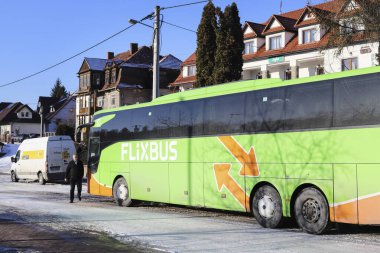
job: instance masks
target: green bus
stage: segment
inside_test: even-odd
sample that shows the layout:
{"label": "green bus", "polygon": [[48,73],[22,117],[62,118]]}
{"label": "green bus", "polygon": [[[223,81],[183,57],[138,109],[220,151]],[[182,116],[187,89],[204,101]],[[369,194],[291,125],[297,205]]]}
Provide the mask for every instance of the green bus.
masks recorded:
{"label": "green bus", "polygon": [[251,212],[262,227],[277,228],[285,217],[293,217],[304,231],[315,234],[323,233],[333,223],[370,224],[380,224],[380,121],[380,67],[364,69],[291,80],[269,79],[242,81],[192,90],[160,97],[152,102],[99,111],[95,115],[90,129],[89,150],[88,190],[90,194],[113,197],[118,205],[130,206],[133,200],[138,200],[246,212]]}

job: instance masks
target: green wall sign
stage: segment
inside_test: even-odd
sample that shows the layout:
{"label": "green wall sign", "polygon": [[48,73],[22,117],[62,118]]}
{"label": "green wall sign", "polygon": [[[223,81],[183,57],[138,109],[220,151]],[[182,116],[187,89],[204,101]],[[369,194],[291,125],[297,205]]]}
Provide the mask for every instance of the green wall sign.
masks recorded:
{"label": "green wall sign", "polygon": [[277,63],[284,62],[285,58],[284,60],[284,56],[278,56],[280,57],[276,57],[270,58],[268,59],[269,63]]}

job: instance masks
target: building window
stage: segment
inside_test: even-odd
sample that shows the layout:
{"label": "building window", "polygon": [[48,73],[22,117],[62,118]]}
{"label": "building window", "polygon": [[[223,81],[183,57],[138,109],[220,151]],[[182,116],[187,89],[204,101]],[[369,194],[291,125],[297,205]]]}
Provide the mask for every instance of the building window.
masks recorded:
{"label": "building window", "polygon": [[304,30],[303,33],[303,44],[305,44],[315,42],[317,41],[317,29],[307,29],[309,30]]}
{"label": "building window", "polygon": [[116,83],[116,69],[113,69],[112,72],[112,76],[111,83]]}
{"label": "building window", "polygon": [[25,115],[25,117],[29,117],[29,112],[26,112]]}
{"label": "building window", "polygon": [[111,106],[115,106],[116,104],[116,96],[113,94],[111,97]]}
{"label": "building window", "polygon": [[24,117],[25,116],[23,111],[22,113],[21,111],[21,117]]}
{"label": "building window", "polygon": [[288,70],[285,70],[284,76],[285,80],[291,80],[292,78],[292,74],[290,69],[286,69]]}
{"label": "building window", "polygon": [[96,86],[100,86],[100,74],[93,74],[93,81]]}
{"label": "building window", "polygon": [[97,106],[99,107],[103,107],[104,100],[103,97],[98,97],[97,100]]}
{"label": "building window", "polygon": [[282,36],[275,36],[277,37],[272,37],[268,40],[270,40],[270,50],[274,50],[282,48]]}
{"label": "building window", "polygon": [[348,59],[343,59],[342,62],[342,71],[344,71],[358,69],[358,58],[350,58]]}
{"label": "building window", "polygon": [[194,65],[190,66],[188,66],[188,76],[195,76],[196,74],[196,66]]}
{"label": "building window", "polygon": [[324,73],[324,67],[319,65],[316,67],[316,75],[323,75]]}
{"label": "building window", "polygon": [[109,76],[109,71],[108,69],[105,73],[105,83],[106,85],[109,84],[109,78],[110,74]]}
{"label": "building window", "polygon": [[250,54],[254,53],[254,41],[249,42],[245,43],[245,49],[244,54]]}

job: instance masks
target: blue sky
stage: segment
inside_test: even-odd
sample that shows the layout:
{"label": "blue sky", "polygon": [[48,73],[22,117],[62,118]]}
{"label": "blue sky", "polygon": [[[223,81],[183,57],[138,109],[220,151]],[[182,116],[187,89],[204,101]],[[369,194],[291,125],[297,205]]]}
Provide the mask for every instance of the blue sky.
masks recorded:
{"label": "blue sky", "polygon": [[[71,0],[60,1],[38,0],[14,0],[10,1],[2,1],[0,19],[0,85],[10,82],[38,71],[81,51],[129,25],[127,20],[131,18],[139,19],[153,11],[155,5],[170,6],[195,1],[193,0],[178,0],[174,1],[162,0]],[[148,27],[136,26],[122,34],[82,55],[60,66],[34,77],[10,86],[0,88],[0,102],[13,102],[20,101],[28,104],[35,109],[38,96],[49,96],[51,88],[58,76],[70,92],[74,92],[78,86],[77,74],[84,57],[93,57],[106,58],[107,52],[112,51],[116,53],[127,51],[131,42],[136,42],[140,45],[150,45],[152,41],[152,31]],[[196,34],[163,24],[162,32],[162,41],[161,54],[171,53],[182,60],[186,59],[196,48]],[[235,0],[239,8],[242,23],[246,20],[258,22],[264,22],[270,15],[279,13],[280,0]],[[163,10],[164,20],[195,30],[200,22],[203,4],[180,8]],[[305,7],[307,0],[283,0],[283,12]],[[228,0],[213,0],[215,5],[223,7],[233,2]],[[324,0],[312,0],[313,4],[320,3]]]}

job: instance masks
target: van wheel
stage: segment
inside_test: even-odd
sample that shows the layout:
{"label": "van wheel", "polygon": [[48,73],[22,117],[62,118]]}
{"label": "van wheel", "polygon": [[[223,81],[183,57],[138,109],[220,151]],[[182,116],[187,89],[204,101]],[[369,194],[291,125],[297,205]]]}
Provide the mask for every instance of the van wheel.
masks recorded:
{"label": "van wheel", "polygon": [[255,218],[261,226],[268,228],[276,228],[280,226],[282,222],[283,218],[282,209],[282,203],[281,198],[277,190],[269,185],[266,185],[261,187],[256,191],[252,200],[252,211]]}
{"label": "van wheel", "polygon": [[18,182],[19,180],[17,177],[16,173],[13,171],[11,173],[11,178],[12,182]]}
{"label": "van wheel", "polygon": [[46,180],[44,178],[42,173],[40,172],[39,171],[38,177],[38,181],[40,185],[44,185],[46,182]]}
{"label": "van wheel", "polygon": [[329,226],[329,207],[327,201],[321,192],[314,188],[310,187],[302,190],[298,195],[295,202],[294,208],[295,218],[300,228],[301,228],[306,232],[312,234],[321,234],[327,230]]}
{"label": "van wheel", "polygon": [[131,205],[132,203],[132,201],[130,197],[128,185],[123,177],[117,179],[113,186],[113,197],[117,205],[126,207]]}

